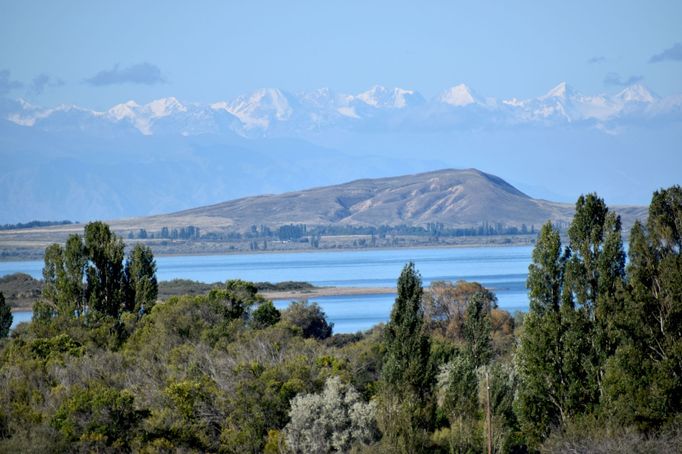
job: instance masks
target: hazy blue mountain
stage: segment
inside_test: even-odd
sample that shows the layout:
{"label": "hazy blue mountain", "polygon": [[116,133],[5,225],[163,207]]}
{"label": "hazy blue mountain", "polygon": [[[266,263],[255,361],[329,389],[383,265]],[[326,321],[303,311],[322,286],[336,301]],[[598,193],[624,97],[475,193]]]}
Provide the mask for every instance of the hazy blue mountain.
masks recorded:
{"label": "hazy blue mountain", "polygon": [[131,100],[101,112],[70,104],[45,109],[22,100],[0,99],[0,222],[22,222],[38,219],[109,219],[169,212],[249,195],[287,191],[369,177],[378,177],[450,167],[475,167],[525,185],[534,197],[557,194],[559,200],[572,201],[582,192],[597,191],[611,203],[647,204],[653,189],[681,182],[679,169],[668,163],[677,162],[682,135],[682,96],[659,97],[638,84],[614,94],[583,95],[563,82],[539,97],[528,99],[496,99],[484,96],[464,84],[454,85],[429,100],[414,90],[376,86],[357,94],[344,94],[325,88],[296,94],[277,89],[265,89],[208,105],[188,103],[169,96],[143,105]]}
{"label": "hazy blue mountain", "polygon": [[[154,232],[164,228],[182,228],[190,225],[198,227],[205,233],[230,231],[247,232],[255,225],[265,225],[274,230],[283,225],[304,224],[310,227],[335,225],[380,227],[385,225],[396,226],[403,225],[423,227],[431,223],[438,223],[449,228],[463,228],[478,227],[485,223],[537,229],[548,220],[565,225],[571,222],[574,211],[574,203],[561,203],[533,198],[522,192],[501,178],[475,169],[444,169],[435,171],[380,178],[366,178],[335,185],[323,186],[288,192],[245,197],[167,214],[112,221],[111,226],[121,233],[136,232],[141,228]],[[647,206],[613,206],[622,217],[624,228],[629,229],[635,219],[644,219],[647,214]],[[47,227],[44,231],[78,231],[80,226]]]}

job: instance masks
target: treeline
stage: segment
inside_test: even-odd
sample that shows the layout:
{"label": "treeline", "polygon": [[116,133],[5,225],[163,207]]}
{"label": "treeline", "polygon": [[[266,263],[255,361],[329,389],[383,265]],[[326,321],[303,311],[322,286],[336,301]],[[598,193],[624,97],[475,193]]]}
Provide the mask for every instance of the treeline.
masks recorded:
{"label": "treeline", "polygon": [[40,227],[44,227],[75,224],[75,222],[67,220],[57,221],[43,221],[35,220],[26,223],[6,224],[0,225],[0,230],[5,230],[26,229]]}
{"label": "treeline", "polygon": [[[16,329],[0,346],[0,451],[227,452],[303,453],[314,452],[454,453],[458,452],[682,452],[682,188],[677,186],[654,193],[646,225],[636,223],[631,232],[627,264],[619,219],[595,194],[579,197],[565,246],[551,223],[541,228],[529,269],[530,312],[513,316],[497,307],[495,294],[475,282],[435,282],[425,290],[414,264],[408,262],[397,281],[397,297],[388,322],[364,333],[337,335],[317,304],[293,303],[281,312],[259,294],[256,284],[232,280],[202,295],[177,297],[131,310],[129,293],[115,289],[132,288],[130,278],[113,279],[121,285],[102,285],[100,259],[103,253],[111,263],[123,263],[116,237],[86,234],[82,249],[66,244],[61,267],[46,254],[46,276],[55,276],[53,291],[46,290],[41,305],[57,308]],[[69,269],[86,270],[80,282]]]}
{"label": "treeline", "polygon": [[153,232],[149,232],[145,229],[139,229],[137,232],[128,232],[128,239],[182,239],[186,240],[197,239],[201,238],[200,229],[201,228],[190,225],[190,226],[178,228],[174,228],[162,227],[159,231]]}
{"label": "treeline", "polygon": [[[281,226],[274,230],[266,225],[253,226],[246,232],[211,232],[203,235],[202,239],[215,240],[227,240],[234,241],[247,239],[254,240],[260,239],[286,241],[319,242],[320,236],[356,236],[361,235],[370,236],[382,239],[392,235],[402,235],[424,237],[456,237],[479,236],[512,235],[531,235],[537,233],[534,225],[508,226],[502,223],[495,223],[483,222],[475,227],[457,228],[447,227],[441,223],[430,223],[425,226],[398,225],[394,226],[383,225],[378,227],[370,226],[337,225],[317,226],[309,226],[305,224],[290,224]],[[557,226],[562,232],[566,229],[564,223],[558,222]]]}
{"label": "treeline", "polygon": [[[266,225],[252,225],[247,232],[210,232],[202,234],[200,228],[191,225],[179,228],[170,228],[166,227],[152,232],[144,229],[128,232],[127,239],[171,239],[221,241],[232,241],[251,240],[251,250],[267,249],[267,244],[261,240],[270,240],[304,242],[309,243],[314,247],[318,247],[321,236],[365,235],[384,240],[388,236],[401,235],[436,238],[508,235],[533,235],[537,233],[534,225],[508,226],[502,223],[483,222],[475,227],[456,228],[447,227],[441,223],[429,223],[424,226],[399,225],[393,226],[383,225],[378,227],[366,226],[333,225],[323,226],[309,226],[305,224],[289,224],[280,226],[274,229]],[[566,225],[560,222],[555,225],[562,231],[566,230]]]}
{"label": "treeline", "polygon": [[318,227],[315,227],[315,232],[324,235],[373,235],[382,239],[389,235],[406,235],[426,237],[451,237],[474,236],[515,235],[535,234],[535,229],[534,225],[508,226],[502,223],[496,223],[484,221],[479,225],[475,227],[458,228],[448,227],[441,223],[429,223],[424,226],[414,226],[406,225],[370,227],[334,225]]}
{"label": "treeline", "polygon": [[[596,425],[614,430],[625,427],[649,437],[664,428],[679,430],[682,405],[682,228],[682,188],[675,186],[653,194],[646,225],[636,222],[631,231],[627,266],[622,242],[620,218],[606,207],[603,200],[592,194],[579,198],[574,219],[568,230],[568,245],[562,248],[558,232],[549,225],[542,227],[534,252],[528,279],[530,310],[525,319],[518,355],[518,372],[522,385],[518,397],[520,424],[530,446],[537,446],[544,440],[555,437],[562,429],[575,438],[573,450],[579,452],[585,431]],[[659,452],[680,451],[677,445]]]}

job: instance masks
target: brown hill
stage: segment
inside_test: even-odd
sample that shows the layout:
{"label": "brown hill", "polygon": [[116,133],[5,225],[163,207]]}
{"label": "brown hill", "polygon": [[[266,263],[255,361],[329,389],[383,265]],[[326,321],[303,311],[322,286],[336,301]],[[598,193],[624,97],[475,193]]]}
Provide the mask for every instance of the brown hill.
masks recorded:
{"label": "brown hill", "polygon": [[[147,228],[193,225],[203,228],[228,227],[242,230],[254,225],[264,224],[272,227],[293,223],[312,225],[326,225],[333,224],[375,226],[386,225],[405,225],[422,226],[428,223],[440,223],[450,227],[478,226],[483,222],[502,223],[508,226],[534,225],[539,226],[550,219],[556,222],[570,222],[574,205],[557,203],[531,198],[500,178],[474,169],[458,170],[448,169],[425,173],[386,178],[358,180],[343,184],[275,195],[249,197],[161,216],[145,217]],[[624,215],[626,224],[647,213],[645,207],[624,207],[616,209]],[[116,227],[125,228],[128,222],[116,222]],[[129,222],[142,225],[141,218]]]}
{"label": "brown hill", "polygon": [[[247,231],[254,225],[265,225],[272,228],[288,224],[305,224],[309,226],[333,225],[373,226],[390,225],[424,226],[428,223],[440,223],[447,227],[475,227],[487,222],[492,224],[501,223],[508,227],[534,226],[538,228],[548,220],[566,225],[570,222],[574,211],[573,205],[531,198],[500,178],[474,169],[457,170],[448,169],[425,173],[385,178],[356,180],[348,183],[274,195],[248,197],[164,215],[108,221],[114,230],[122,234],[143,229],[153,232],[165,227],[180,228],[192,225],[201,229],[202,234],[213,231]],[[20,246],[22,240],[43,241],[63,240],[67,233],[82,233],[82,225],[77,224],[19,231],[0,232],[0,242]],[[648,208],[639,206],[613,207],[622,217],[626,231],[636,218],[645,219]]]}

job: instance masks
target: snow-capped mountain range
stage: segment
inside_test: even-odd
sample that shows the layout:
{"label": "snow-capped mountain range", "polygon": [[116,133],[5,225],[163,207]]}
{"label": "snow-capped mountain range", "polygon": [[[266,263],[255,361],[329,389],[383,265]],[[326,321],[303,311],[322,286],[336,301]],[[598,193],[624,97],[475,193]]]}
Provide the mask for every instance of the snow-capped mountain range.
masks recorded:
{"label": "snow-capped mountain range", "polygon": [[682,119],[682,95],[660,98],[640,84],[630,86],[614,95],[584,95],[562,82],[542,96],[528,99],[498,99],[481,96],[464,84],[451,87],[429,100],[414,90],[377,86],[358,94],[337,93],[326,88],[294,94],[271,88],[258,90],[231,100],[218,101],[207,105],[184,103],[173,97],[159,99],[143,105],[131,100],[104,111],[95,111],[73,105],[63,105],[51,108],[36,107],[23,100],[2,103],[0,116],[18,125],[51,131],[116,132],[129,131],[146,135],[169,134],[195,135],[209,133],[235,133],[245,137],[294,136],[327,129],[359,130],[418,130],[425,127],[446,129],[473,129],[522,125],[553,126],[578,123],[615,133],[623,125],[656,119]]}

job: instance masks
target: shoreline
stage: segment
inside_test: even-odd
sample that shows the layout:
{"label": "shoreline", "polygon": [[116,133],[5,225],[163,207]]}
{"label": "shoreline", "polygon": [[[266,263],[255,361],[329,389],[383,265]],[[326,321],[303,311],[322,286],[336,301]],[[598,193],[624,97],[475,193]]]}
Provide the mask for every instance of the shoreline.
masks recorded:
{"label": "shoreline", "polygon": [[308,290],[297,290],[277,292],[264,292],[259,294],[269,300],[287,300],[285,299],[300,300],[322,297],[341,296],[376,295],[386,295],[396,293],[398,289],[391,287],[320,287]]}
{"label": "shoreline", "polygon": [[[288,253],[300,254],[305,253],[324,253],[347,252],[376,251],[393,251],[417,249],[447,249],[480,248],[521,247],[533,246],[534,242],[523,242],[518,242],[503,243],[495,242],[481,242],[450,244],[434,244],[397,246],[325,248],[314,249],[310,248],[292,249],[279,249],[261,250],[253,251],[249,250],[201,251],[176,252],[166,253],[162,252],[154,253],[155,257],[210,256],[239,255],[287,254]],[[0,263],[4,263],[34,261],[39,261],[43,260],[43,255],[38,257],[28,255],[24,257],[18,256],[0,256]]]}
{"label": "shoreline", "polygon": [[[349,296],[376,295],[388,295],[396,293],[396,288],[390,287],[319,287],[311,289],[305,290],[275,291],[258,293],[268,300],[289,300],[296,301],[307,300],[322,297]],[[32,306],[11,307],[11,313],[20,312],[32,312]]]}

